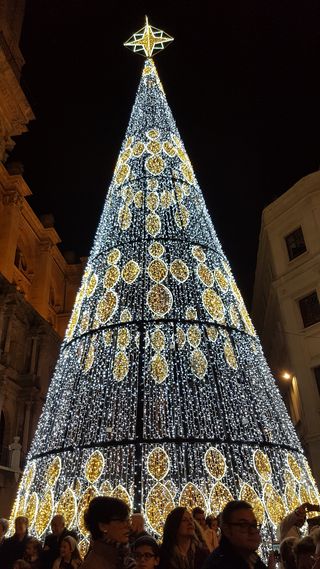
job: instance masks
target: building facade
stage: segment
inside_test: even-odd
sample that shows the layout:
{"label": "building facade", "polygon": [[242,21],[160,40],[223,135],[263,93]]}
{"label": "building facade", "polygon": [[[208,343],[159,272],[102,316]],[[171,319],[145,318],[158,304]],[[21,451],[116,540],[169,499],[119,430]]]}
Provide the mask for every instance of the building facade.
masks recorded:
{"label": "building facade", "polygon": [[320,291],[320,172],[316,172],[303,178],[281,196],[263,210],[254,287],[253,304],[253,318],[263,344],[267,359],[276,377],[318,483],[320,482]]}

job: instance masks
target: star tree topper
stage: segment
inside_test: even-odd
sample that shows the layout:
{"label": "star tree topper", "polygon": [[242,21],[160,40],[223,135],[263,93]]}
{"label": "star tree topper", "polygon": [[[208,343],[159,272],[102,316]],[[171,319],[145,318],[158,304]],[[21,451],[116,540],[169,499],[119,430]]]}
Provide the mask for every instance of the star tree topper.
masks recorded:
{"label": "star tree topper", "polygon": [[132,50],[133,52],[138,53],[144,57],[149,58],[166,48],[168,43],[172,42],[174,38],[170,36],[163,31],[150,25],[147,16],[145,18],[145,26],[132,35],[124,44],[124,46]]}

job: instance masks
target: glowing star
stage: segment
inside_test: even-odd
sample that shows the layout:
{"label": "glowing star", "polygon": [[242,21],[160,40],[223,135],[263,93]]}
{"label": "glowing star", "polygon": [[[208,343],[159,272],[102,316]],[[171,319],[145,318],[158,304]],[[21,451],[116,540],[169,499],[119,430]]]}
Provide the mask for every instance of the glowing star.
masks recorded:
{"label": "glowing star", "polygon": [[124,46],[130,49],[135,53],[138,53],[144,57],[149,58],[156,54],[167,47],[167,44],[173,41],[173,38],[161,30],[149,25],[147,16],[145,19],[145,26],[132,35],[124,44]]}

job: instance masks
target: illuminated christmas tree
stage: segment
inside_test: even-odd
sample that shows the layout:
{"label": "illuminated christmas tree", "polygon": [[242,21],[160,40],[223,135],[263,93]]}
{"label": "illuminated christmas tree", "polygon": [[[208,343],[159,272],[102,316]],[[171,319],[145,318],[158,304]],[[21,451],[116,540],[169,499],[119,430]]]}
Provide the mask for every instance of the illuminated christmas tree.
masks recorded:
{"label": "illuminated christmas tree", "polygon": [[149,530],[159,535],[168,512],[176,505],[199,506],[216,515],[230,499],[239,497],[252,503],[265,532],[270,534],[287,511],[304,501],[319,503],[319,494],[284,404],[266,362],[257,336],[213,226],[189,159],[171,113],[151,56],[173,39],[147,24],[125,44],[146,57],[135,103],[93,245],[20,486],[12,516],[23,513],[29,516],[31,531],[39,537],[44,535],[55,512],[63,512],[68,526],[76,526],[82,535],[82,548],[86,549],[88,536],[83,523],[83,514],[91,498],[99,494],[118,496],[145,514]]}

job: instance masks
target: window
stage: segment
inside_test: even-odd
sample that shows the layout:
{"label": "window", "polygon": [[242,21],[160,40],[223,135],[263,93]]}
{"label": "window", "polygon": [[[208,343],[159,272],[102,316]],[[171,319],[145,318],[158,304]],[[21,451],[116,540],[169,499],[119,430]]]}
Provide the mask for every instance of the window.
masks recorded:
{"label": "window", "polygon": [[301,226],[287,236],[285,238],[287,248],[289,257],[289,260],[293,260],[295,258],[299,256],[307,250],[306,247],[303,234]]}
{"label": "window", "polygon": [[310,326],[320,321],[320,305],[317,293],[318,292],[314,291],[307,296],[299,300],[299,304],[302,318],[303,319],[304,327]]}
{"label": "window", "polygon": [[313,369],[315,376],[317,386],[319,394],[320,396],[320,365],[314,368]]}

